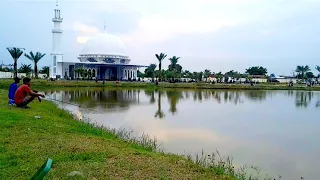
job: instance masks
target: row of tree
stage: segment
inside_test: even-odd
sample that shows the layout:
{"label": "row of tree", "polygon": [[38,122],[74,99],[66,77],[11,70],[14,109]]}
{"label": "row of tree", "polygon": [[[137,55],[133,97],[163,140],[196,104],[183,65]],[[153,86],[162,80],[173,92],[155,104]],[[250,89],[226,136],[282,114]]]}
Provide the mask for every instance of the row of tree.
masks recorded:
{"label": "row of tree", "polygon": [[[34,53],[31,51],[30,50],[29,54],[24,54],[25,57],[30,60],[33,61],[34,65],[34,70],[35,78],[38,78],[38,62],[47,54],[43,53],[43,54],[39,52]],[[17,77],[18,69],[17,64],[18,60],[24,52],[23,52],[22,48],[12,47],[14,48],[7,48],[7,49],[14,61],[14,77]],[[26,67],[27,66],[23,67],[26,68]]]}
{"label": "row of tree", "polygon": [[[223,78],[226,80],[230,77],[236,79],[245,78],[249,78],[256,75],[268,77],[267,74],[268,73],[267,69],[261,66],[256,66],[250,67],[246,69],[245,73],[242,73],[232,70],[225,73],[220,72],[216,73],[208,69],[198,72],[191,72],[187,70],[183,70],[182,65],[178,64],[178,60],[180,60],[180,57],[174,56],[169,58],[170,64],[166,70],[162,69],[162,63],[167,56],[165,53],[155,54],[158,61],[158,65],[159,69],[156,71],[157,65],[155,64],[151,64],[145,69],[144,73],[138,71],[138,77],[145,77],[152,78],[152,81],[156,76],[159,81],[166,80],[173,81],[177,78],[188,78],[201,81],[204,77],[206,81],[210,76],[214,76],[217,80],[221,82]],[[310,66],[297,66],[295,71],[298,75],[293,75],[294,77],[302,79],[312,78],[316,77],[311,71]],[[320,66],[316,66],[316,70],[320,72]],[[269,76],[274,76],[274,73]]]}
{"label": "row of tree", "polygon": [[[33,69],[31,64],[23,64],[19,67],[18,72],[19,73],[26,73],[28,77],[31,73],[35,73],[34,69]],[[39,73],[43,74],[47,74],[45,75],[49,76],[49,68],[48,66],[44,66],[40,71],[39,69]]]}

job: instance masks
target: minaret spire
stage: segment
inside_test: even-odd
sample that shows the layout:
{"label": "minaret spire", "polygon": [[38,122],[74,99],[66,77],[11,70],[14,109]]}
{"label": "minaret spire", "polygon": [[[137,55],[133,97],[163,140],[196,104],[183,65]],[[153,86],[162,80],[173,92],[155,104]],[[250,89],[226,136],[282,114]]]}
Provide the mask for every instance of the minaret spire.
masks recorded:
{"label": "minaret spire", "polygon": [[50,73],[50,77],[55,79],[59,76],[62,77],[62,69],[63,55],[61,47],[61,42],[63,31],[61,28],[61,26],[63,19],[61,16],[61,11],[59,8],[58,0],[56,0],[56,6],[54,10],[54,17],[52,18],[53,26],[54,24],[52,31],[53,39],[51,56],[52,58],[52,64],[51,62],[49,73]]}
{"label": "minaret spire", "polygon": [[106,24],[104,19],[104,33],[106,33]]}

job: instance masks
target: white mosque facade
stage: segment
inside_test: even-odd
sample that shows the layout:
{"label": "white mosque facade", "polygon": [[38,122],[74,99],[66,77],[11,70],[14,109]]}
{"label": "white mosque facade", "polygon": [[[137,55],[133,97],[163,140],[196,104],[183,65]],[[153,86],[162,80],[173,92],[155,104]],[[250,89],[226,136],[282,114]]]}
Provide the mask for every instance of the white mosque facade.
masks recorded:
{"label": "white mosque facade", "polygon": [[54,28],[52,29],[53,39],[51,58],[52,58],[52,62],[50,66],[50,77],[54,79],[73,79],[80,78],[81,74],[76,69],[85,69],[91,77],[95,79],[114,80],[137,80],[137,74],[138,68],[147,67],[142,65],[136,65],[130,64],[131,60],[129,56],[126,55],[126,50],[125,46],[121,40],[117,37],[111,34],[105,32],[97,36],[90,39],[86,42],[82,51],[77,58],[79,60],[76,62],[72,62],[64,61],[61,46],[62,31],[61,26],[63,19],[60,14],[60,10],[57,5],[54,11],[54,17],[52,20],[54,24]]}

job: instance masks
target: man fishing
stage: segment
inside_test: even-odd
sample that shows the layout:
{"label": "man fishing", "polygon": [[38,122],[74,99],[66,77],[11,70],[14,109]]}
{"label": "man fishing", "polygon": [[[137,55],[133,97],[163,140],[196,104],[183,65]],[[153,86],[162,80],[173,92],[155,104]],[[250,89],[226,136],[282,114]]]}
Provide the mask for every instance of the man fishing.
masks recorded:
{"label": "man fishing", "polygon": [[39,97],[45,97],[44,95],[33,91],[30,89],[30,85],[31,79],[27,77],[23,79],[23,85],[20,86],[17,90],[14,97],[14,101],[17,106],[18,107],[25,108],[29,108],[27,105],[31,102],[36,98],[38,97],[40,99]]}
{"label": "man fishing", "polygon": [[11,105],[15,104],[14,103],[14,97],[15,93],[19,86],[18,84],[19,84],[21,79],[17,77],[15,77],[14,80],[14,82],[10,85],[8,94],[9,102],[7,102]]}

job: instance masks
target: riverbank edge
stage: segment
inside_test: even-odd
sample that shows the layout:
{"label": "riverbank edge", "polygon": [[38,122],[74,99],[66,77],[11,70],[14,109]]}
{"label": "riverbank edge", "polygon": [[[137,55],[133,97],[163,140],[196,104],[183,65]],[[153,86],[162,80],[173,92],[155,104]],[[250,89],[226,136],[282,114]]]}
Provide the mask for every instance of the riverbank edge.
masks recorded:
{"label": "riverbank edge", "polygon": [[[28,135],[16,137],[10,137],[10,132],[6,132],[6,128],[14,128],[18,119],[13,118],[5,119],[4,116],[9,117],[23,116],[23,131],[33,131],[37,127],[36,118],[33,117],[35,113],[43,119],[49,117],[52,119],[59,119],[59,124],[64,125],[62,121],[66,121],[66,126],[70,127],[69,131],[73,131],[79,127],[79,132],[74,132],[73,136],[80,135],[90,139],[95,137],[110,142],[114,141],[119,146],[123,146],[133,152],[132,156],[136,156],[138,154],[144,158],[151,157],[160,162],[165,158],[168,167],[180,166],[176,169],[182,169],[181,166],[187,171],[192,171],[197,178],[206,178],[210,177],[216,179],[236,179],[236,176],[227,174],[228,170],[221,167],[204,167],[204,159],[197,159],[197,162],[192,161],[189,157],[185,156],[162,152],[152,148],[156,146],[147,143],[156,143],[149,136],[143,135],[142,137],[144,142],[137,143],[137,139],[125,139],[124,136],[128,136],[128,133],[123,131],[118,131],[104,127],[99,127],[89,123],[75,119],[71,113],[57,107],[57,105],[52,102],[46,100],[41,103],[32,103],[33,112],[25,112],[29,109],[20,109],[7,105],[5,101],[6,93],[4,90],[0,90],[1,103],[0,108],[0,123],[2,128],[0,136],[3,141],[0,141],[0,152],[5,153],[0,156],[4,164],[0,163],[0,177],[6,177],[6,179],[24,178],[33,175],[43,162],[44,156],[41,158],[37,157],[31,158],[32,155],[22,151],[23,154],[19,154],[19,149],[21,148],[28,151],[30,153],[35,153],[31,149],[19,147],[22,142],[29,142],[31,146],[34,143],[32,139],[28,139]],[[63,178],[67,176],[58,176],[67,170],[64,168],[73,169],[70,165],[61,169],[61,164],[72,164],[72,162],[63,161],[57,154],[50,155],[50,153],[46,152],[47,157],[53,157],[54,167],[49,174],[49,179],[59,177]],[[21,157],[19,156],[30,157],[30,159],[17,160],[17,162],[12,162],[12,157]],[[11,170],[5,169],[6,165],[6,162],[14,165]],[[9,148],[5,146],[9,144],[15,144],[12,151],[8,152]],[[39,139],[46,137],[42,133],[37,134]],[[44,112],[45,106],[53,113],[46,114],[48,110]],[[57,142],[46,141],[46,144],[53,144]],[[135,161],[135,165],[139,165],[139,160]],[[84,162],[85,166],[87,166],[89,162]],[[33,149],[35,150],[40,147],[34,147]],[[2,111],[6,108],[7,112]],[[49,139],[55,139],[53,136]],[[53,127],[48,127],[45,129],[52,128]],[[5,154],[9,154],[8,158]],[[183,176],[180,172],[180,177]],[[124,135],[122,138],[120,134]],[[171,176],[167,174],[168,178]],[[60,129],[54,129],[58,131]],[[26,132],[20,132],[23,134]],[[147,173],[145,177],[148,177]],[[11,175],[9,177],[5,175]],[[42,108],[38,110],[37,108]],[[77,146],[77,144],[72,145]]]}
{"label": "riverbank edge", "polygon": [[[194,83],[162,83],[162,82],[157,85],[153,83],[148,82],[111,82],[107,81],[104,85],[103,82],[87,81],[67,81],[63,80],[55,81],[50,81],[38,79],[33,79],[31,82],[33,88],[45,89],[49,88],[78,87],[89,87],[112,88],[131,88],[156,89],[200,89],[212,90],[216,89],[221,90],[225,89],[228,90],[290,90],[313,91],[320,91],[320,86],[308,87],[304,85],[298,85],[296,84],[292,87],[290,87],[286,84],[276,84],[268,83],[254,84],[252,87],[248,84],[224,84]],[[10,79],[4,79],[0,81],[0,88],[7,89],[13,81]]]}

